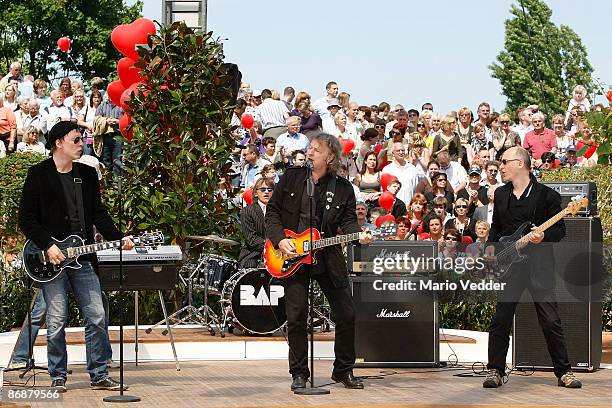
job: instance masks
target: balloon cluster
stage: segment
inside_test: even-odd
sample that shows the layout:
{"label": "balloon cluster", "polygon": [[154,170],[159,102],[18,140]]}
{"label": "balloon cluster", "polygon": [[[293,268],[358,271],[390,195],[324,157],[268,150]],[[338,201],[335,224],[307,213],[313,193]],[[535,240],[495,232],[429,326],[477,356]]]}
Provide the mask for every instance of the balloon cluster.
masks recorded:
{"label": "balloon cluster", "polygon": [[127,103],[142,90],[143,95],[147,95],[149,91],[142,89],[146,83],[147,78],[140,74],[140,68],[135,67],[136,62],[141,58],[135,48],[139,44],[147,44],[149,36],[156,34],[156,28],[154,22],[146,18],[140,18],[131,23],[120,25],[114,28],[111,34],[111,40],[116,49],[125,56],[118,61],[117,70],[120,80],[111,82],[107,88],[109,98],[114,104],[119,106],[125,111],[119,120],[119,128],[123,136],[131,141],[133,137],[133,130],[128,128],[132,122],[132,118],[129,113],[130,109]]}

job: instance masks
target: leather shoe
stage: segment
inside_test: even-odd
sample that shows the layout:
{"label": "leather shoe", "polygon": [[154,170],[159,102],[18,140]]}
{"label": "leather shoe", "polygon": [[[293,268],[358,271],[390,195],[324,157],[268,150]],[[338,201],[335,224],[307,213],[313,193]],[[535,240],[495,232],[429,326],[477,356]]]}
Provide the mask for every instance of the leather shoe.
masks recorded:
{"label": "leather shoe", "polygon": [[352,371],[348,371],[340,374],[332,373],[331,379],[336,382],[342,383],[346,388],[353,389],[363,389],[364,385],[362,381],[354,376]]}
{"label": "leather shoe", "polygon": [[307,381],[305,377],[298,375],[294,377],[291,386],[291,390],[293,391],[299,388],[306,388]]}

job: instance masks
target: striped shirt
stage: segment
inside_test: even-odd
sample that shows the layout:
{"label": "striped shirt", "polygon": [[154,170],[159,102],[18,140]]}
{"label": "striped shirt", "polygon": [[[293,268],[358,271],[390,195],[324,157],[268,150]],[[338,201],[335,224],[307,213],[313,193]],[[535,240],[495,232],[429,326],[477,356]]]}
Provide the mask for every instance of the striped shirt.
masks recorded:
{"label": "striped shirt", "polygon": [[266,98],[256,109],[257,118],[255,118],[261,122],[263,131],[273,127],[285,126],[285,118],[289,116],[289,111],[286,106],[282,101],[271,99],[273,98]]}

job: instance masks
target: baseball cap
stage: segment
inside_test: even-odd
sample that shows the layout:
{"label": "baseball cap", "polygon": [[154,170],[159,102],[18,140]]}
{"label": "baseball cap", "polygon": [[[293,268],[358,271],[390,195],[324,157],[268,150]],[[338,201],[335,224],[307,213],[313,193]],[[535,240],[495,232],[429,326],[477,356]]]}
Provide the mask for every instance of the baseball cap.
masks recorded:
{"label": "baseball cap", "polygon": [[468,175],[470,175],[476,173],[480,175],[482,172],[481,168],[478,166],[473,166],[469,168]]}

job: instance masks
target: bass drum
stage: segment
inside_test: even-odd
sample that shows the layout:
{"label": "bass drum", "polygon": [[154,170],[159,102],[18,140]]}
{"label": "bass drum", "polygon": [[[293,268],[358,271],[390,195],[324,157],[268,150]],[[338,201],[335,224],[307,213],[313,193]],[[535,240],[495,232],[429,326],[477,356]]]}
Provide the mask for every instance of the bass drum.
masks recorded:
{"label": "bass drum", "polygon": [[263,268],[241,269],[225,283],[223,290],[223,301],[226,305],[225,309],[227,321],[247,334],[271,334],[282,328],[286,322],[284,287],[279,280],[273,277]]}

